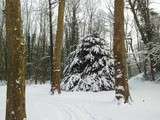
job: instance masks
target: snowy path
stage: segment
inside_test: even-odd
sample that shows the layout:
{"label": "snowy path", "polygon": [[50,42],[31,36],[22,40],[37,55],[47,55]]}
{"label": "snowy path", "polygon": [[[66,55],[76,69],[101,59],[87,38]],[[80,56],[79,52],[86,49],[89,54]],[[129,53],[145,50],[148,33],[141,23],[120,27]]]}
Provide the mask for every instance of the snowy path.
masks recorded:
{"label": "snowy path", "polygon": [[[104,103],[106,104],[110,104],[109,102],[111,101],[113,97],[109,100],[101,99],[102,98],[106,97],[106,92],[96,93],[85,93],[79,92],[81,93],[76,92],[72,93],[63,92],[62,95],[57,95],[51,96],[48,92],[48,87],[50,86],[30,86],[30,88],[28,90],[28,106],[27,111],[29,116],[28,117],[29,120],[51,120],[52,117],[53,119],[54,120],[99,120],[104,120],[102,119],[97,118],[96,111],[94,111],[96,108],[97,107],[99,108],[104,107]],[[32,96],[29,95],[32,94]],[[34,100],[34,105],[33,103]]]}
{"label": "snowy path", "polygon": [[[63,91],[61,95],[50,95],[48,91],[50,86],[48,85],[42,85],[34,86],[36,85],[28,86],[27,87],[27,112],[28,120],[160,120],[160,92],[159,94],[160,88],[160,84],[157,84],[149,82],[143,82],[135,80],[134,80],[130,83],[131,89],[132,97],[134,101],[131,105],[118,105],[113,101],[114,97],[114,92],[101,92],[95,93],[73,92],[64,92]],[[0,120],[6,120],[4,119],[5,113],[5,97],[6,87],[4,86],[0,86]]]}

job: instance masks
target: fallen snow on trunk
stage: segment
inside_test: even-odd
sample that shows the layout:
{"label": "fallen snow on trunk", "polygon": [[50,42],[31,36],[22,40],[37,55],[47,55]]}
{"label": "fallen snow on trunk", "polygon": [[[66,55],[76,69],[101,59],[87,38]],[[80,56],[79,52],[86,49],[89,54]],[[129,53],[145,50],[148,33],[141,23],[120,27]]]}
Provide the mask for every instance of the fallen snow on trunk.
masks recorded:
{"label": "fallen snow on trunk", "polygon": [[[159,95],[160,89],[160,85],[152,82],[144,82],[140,80],[139,81],[140,76],[137,76],[137,77],[131,80],[130,85],[131,89],[131,93],[133,101],[131,104],[125,105],[117,105],[114,100],[114,93],[113,91],[107,92],[95,92],[97,93],[89,92],[64,92],[63,91],[61,95],[50,95],[49,91],[50,87],[49,85],[35,85],[27,86],[27,112],[28,120],[160,120],[160,93]],[[5,100],[6,87],[4,86],[0,86],[0,120],[5,120],[5,104],[6,98]]]}

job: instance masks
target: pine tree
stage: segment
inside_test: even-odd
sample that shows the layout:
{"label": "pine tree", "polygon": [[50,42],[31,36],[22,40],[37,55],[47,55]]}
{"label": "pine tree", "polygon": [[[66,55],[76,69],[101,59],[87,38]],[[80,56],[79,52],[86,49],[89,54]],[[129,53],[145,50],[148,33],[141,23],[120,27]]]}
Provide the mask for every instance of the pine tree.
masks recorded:
{"label": "pine tree", "polygon": [[8,62],[7,69],[7,93],[6,112],[6,120],[24,120],[26,119],[25,104],[25,61],[25,46],[22,34],[21,19],[21,7],[20,0],[6,0],[6,36],[8,52],[7,53],[7,64]]}
{"label": "pine tree", "polygon": [[129,92],[127,76],[126,58],[126,54],[124,33],[124,0],[115,0],[115,6],[114,17],[115,15],[114,22],[114,44],[113,48],[115,63],[115,89],[117,101],[118,100],[124,99],[124,102],[127,103],[129,98]]}
{"label": "pine tree", "polygon": [[61,71],[61,61],[62,47],[63,39],[64,23],[64,14],[65,4],[65,0],[59,0],[58,16],[57,30],[56,39],[54,51],[53,58],[53,79],[51,89],[51,91],[53,94],[56,88],[58,91],[58,93],[61,93],[60,87]]}
{"label": "pine tree", "polygon": [[64,72],[64,77],[61,84],[63,90],[72,91],[93,91],[110,90],[114,89],[114,84],[113,73],[114,75],[113,66],[113,60],[111,57],[107,48],[108,47],[105,40],[101,38],[100,38],[98,34],[94,33],[94,34],[88,36],[83,39],[76,50],[77,51],[72,52],[68,59],[68,64],[65,69]]}

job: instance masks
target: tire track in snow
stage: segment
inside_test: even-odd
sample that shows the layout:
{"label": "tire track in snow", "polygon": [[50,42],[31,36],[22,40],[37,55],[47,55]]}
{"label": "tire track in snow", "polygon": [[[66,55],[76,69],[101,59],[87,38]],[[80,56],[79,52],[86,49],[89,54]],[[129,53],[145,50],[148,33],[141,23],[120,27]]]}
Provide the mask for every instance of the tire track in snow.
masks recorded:
{"label": "tire track in snow", "polygon": [[[59,118],[60,116],[61,119],[55,119],[58,120],[82,120],[80,116],[79,117],[79,113],[76,113],[72,105],[60,102],[56,102],[53,106],[53,104],[50,103],[52,102],[48,103],[48,106],[53,107],[55,108],[55,106],[58,111],[56,112],[60,113],[58,117]],[[63,115],[63,119],[62,117]]]}
{"label": "tire track in snow", "polygon": [[[74,109],[73,106],[74,105],[66,104],[62,103],[64,104],[59,105],[60,110],[65,112],[65,114],[67,114],[69,116],[71,117],[67,120],[82,120],[80,114],[74,111],[76,111],[75,107]],[[66,120],[66,119],[65,118],[65,120]]]}
{"label": "tire track in snow", "polygon": [[83,105],[79,106],[79,108],[83,111],[84,111],[90,116],[91,120],[114,120],[111,118],[101,118],[95,117],[99,115],[95,115],[93,111],[91,111],[87,110],[87,107]]}
{"label": "tire track in snow", "polygon": [[[32,113],[33,114],[37,114],[39,115],[29,119],[33,120],[37,119],[42,120],[51,120],[48,118],[53,118],[57,120],[66,120],[66,115],[64,118],[64,113],[62,116],[62,111],[60,110],[59,109],[57,106],[52,103],[46,103],[42,104],[41,102],[36,102],[38,103],[31,105],[33,106],[28,106],[33,109],[31,110],[33,111],[29,111],[29,115],[30,114]],[[49,113],[51,112],[48,112],[48,108],[49,110],[55,112],[52,114]],[[38,109],[41,108],[43,108],[43,111],[42,113],[42,109]]]}
{"label": "tire track in snow", "polygon": [[88,111],[82,107],[76,104],[63,104],[64,107],[66,107],[62,109],[66,109],[70,111],[71,112],[67,112],[72,116],[72,120],[97,120],[95,116],[92,115],[94,114],[92,114]]}
{"label": "tire track in snow", "polygon": [[82,106],[78,105],[77,106],[81,111],[85,111],[83,112],[88,115],[90,119],[91,120],[99,120],[94,116],[96,115],[94,115],[90,112],[83,106],[81,105]]}
{"label": "tire track in snow", "polygon": [[57,107],[59,111],[65,113],[61,115],[63,115],[66,114],[64,115],[69,117],[66,118],[65,116],[65,120],[74,120],[72,114],[66,109],[68,108],[62,107],[64,105],[59,105],[55,106]]}

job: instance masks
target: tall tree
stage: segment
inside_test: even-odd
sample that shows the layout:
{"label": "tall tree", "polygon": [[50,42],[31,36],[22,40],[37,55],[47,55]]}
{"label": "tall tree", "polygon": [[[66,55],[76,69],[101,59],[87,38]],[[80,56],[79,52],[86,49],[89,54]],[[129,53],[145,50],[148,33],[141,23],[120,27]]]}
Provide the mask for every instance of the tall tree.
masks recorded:
{"label": "tall tree", "polygon": [[[79,5],[76,6],[75,4],[72,8],[72,18],[71,31],[71,39],[70,37],[71,41],[70,40],[71,44],[71,51],[70,49],[71,52],[75,50],[77,46],[79,40],[79,36],[78,32],[79,34],[77,19],[77,15],[76,14],[78,7],[77,6]],[[78,4],[78,2],[76,3]]]}
{"label": "tall tree", "polygon": [[94,19],[97,9],[97,5],[96,7],[97,3],[97,0],[88,0],[85,2],[86,6],[85,4],[86,9],[85,7],[88,17],[88,32],[87,30],[88,34],[92,34],[94,31],[94,25],[93,27],[94,23],[93,25],[94,21]]}
{"label": "tall tree", "polygon": [[[133,14],[135,21],[136,24],[138,29],[141,36],[141,38],[144,44],[147,48],[147,52],[149,53],[145,54],[145,56],[149,55],[150,64],[150,68],[151,80],[155,80],[156,64],[154,59],[154,55],[150,54],[150,52],[153,48],[153,43],[156,43],[157,41],[155,37],[156,32],[153,28],[154,24],[151,21],[151,10],[149,9],[149,5],[150,1],[148,0],[128,0],[128,2],[131,8],[131,10]],[[147,79],[148,78],[147,63],[148,59],[146,59],[147,57],[144,60],[144,75]]]}
{"label": "tall tree", "polygon": [[50,78],[52,81],[53,77],[52,79],[53,76],[52,74],[53,68],[53,33],[52,20],[52,5],[51,0],[48,0],[49,6],[49,20],[50,34],[50,56],[51,70],[51,74]]}
{"label": "tall tree", "polygon": [[57,2],[58,1],[53,1],[53,2],[50,0],[48,0],[49,8],[49,27],[50,37],[49,35],[50,39],[49,37],[50,41],[50,58],[51,70],[50,77],[51,81],[53,78],[53,74],[52,76],[53,72],[52,74],[53,68],[53,48],[54,44],[52,43],[54,43],[53,38],[54,40],[53,31],[52,18],[52,8],[54,4],[55,6],[53,7],[57,6],[55,5]]}
{"label": "tall tree", "polygon": [[5,42],[4,32],[5,18],[5,16],[3,10],[5,5],[4,0],[0,0],[0,10],[1,8],[0,15],[0,77],[1,81],[3,79],[5,79],[5,64],[6,66],[5,60],[5,58],[6,54],[5,56],[6,46],[5,44],[6,40]]}
{"label": "tall tree", "polygon": [[59,0],[58,16],[57,31],[56,36],[56,40],[54,49],[53,60],[53,82],[52,80],[53,84],[52,82],[51,92],[54,93],[54,90],[57,89],[59,94],[60,93],[61,93],[60,87],[61,71],[61,55],[62,51],[63,39],[64,23],[64,14],[65,4],[65,0]]}
{"label": "tall tree", "polygon": [[27,54],[27,79],[31,79],[32,73],[32,56],[30,55],[32,55],[31,51],[32,53],[31,46],[32,42],[31,39],[32,35],[31,37],[32,23],[31,25],[33,17],[32,16],[32,11],[33,7],[32,0],[23,0],[22,3],[22,10],[21,10],[23,14],[22,13],[23,25],[24,37],[26,41],[26,46],[27,44],[26,48]]}
{"label": "tall tree", "polygon": [[80,21],[78,17],[80,9],[80,0],[69,0],[71,1],[67,1],[65,7],[65,28],[64,26],[65,30],[65,36],[64,40],[65,40],[63,51],[64,51],[63,54],[64,54],[63,61],[63,69],[67,66],[68,62],[67,64],[67,58],[71,53],[75,51],[79,42],[79,23]]}
{"label": "tall tree", "polygon": [[124,0],[115,0],[115,4],[114,19],[114,37],[113,39],[114,43],[113,48],[115,63],[115,89],[116,99],[119,100],[124,100],[124,103],[127,103],[129,99],[130,93],[129,95],[129,90],[127,77],[126,56],[125,42],[124,33]]}
{"label": "tall tree", "polygon": [[70,42],[69,40],[70,44],[70,48],[69,49],[70,53],[74,51],[75,51],[76,48],[79,40],[79,29],[78,31],[79,28],[77,16],[80,4],[80,0],[72,0],[69,6],[70,7],[71,7],[70,13],[71,17],[70,30]]}
{"label": "tall tree", "polygon": [[6,112],[6,120],[24,120],[26,119],[25,102],[25,46],[22,34],[22,30],[21,23],[22,22],[21,17],[21,5],[20,0],[14,0],[16,1],[10,0],[6,0],[6,36],[8,52],[7,53],[7,64],[8,62],[7,69],[7,93]]}

